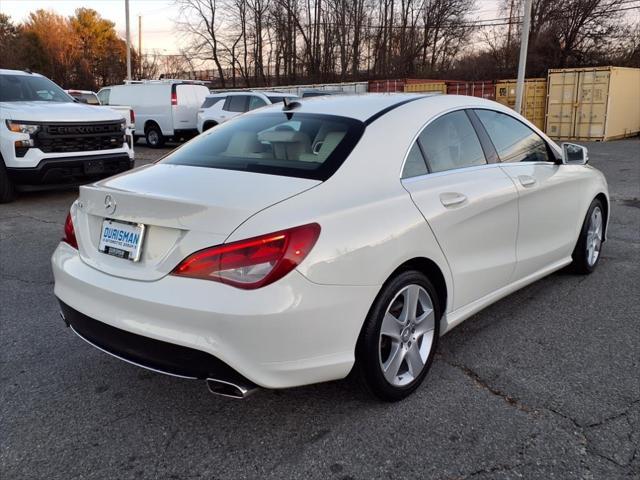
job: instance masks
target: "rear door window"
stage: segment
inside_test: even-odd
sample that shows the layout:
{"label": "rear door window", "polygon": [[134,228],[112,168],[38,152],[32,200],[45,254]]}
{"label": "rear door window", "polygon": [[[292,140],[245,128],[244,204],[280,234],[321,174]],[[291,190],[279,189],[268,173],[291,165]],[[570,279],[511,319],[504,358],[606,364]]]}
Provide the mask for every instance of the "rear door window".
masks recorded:
{"label": "rear door window", "polygon": [[223,107],[224,110],[232,112],[246,112],[248,109],[248,95],[231,95],[227,97],[227,98]]}
{"label": "rear door window", "polygon": [[431,172],[440,172],[449,170],[486,164],[487,162],[478,137],[465,111],[456,111],[444,115],[427,126],[419,135],[419,141],[429,166]]}
{"label": "rear door window", "polygon": [[163,163],[233,170],[325,180],[331,176],[348,156],[361,137],[365,127],[363,122],[350,118],[328,115],[282,112],[274,113],[242,116],[208,131],[165,157]]}
{"label": "rear door window", "polygon": [[491,110],[479,109],[474,111],[480,120],[495,147],[501,162],[511,162],[532,161],[547,162],[551,161],[548,148],[546,142],[534,131],[518,120],[506,114]]}
{"label": "rear door window", "polygon": [[209,108],[222,101],[227,97],[206,97],[201,106],[201,108],[206,109],[204,108]]}
{"label": "rear door window", "polygon": [[103,89],[99,91],[97,95],[102,105],[109,105],[110,89]]}
{"label": "rear door window", "polygon": [[418,140],[415,141],[408,155],[403,168],[402,177],[404,179],[427,174],[428,170],[422,153],[418,144]]}
{"label": "rear door window", "polygon": [[248,110],[253,110],[261,107],[267,105],[267,103],[260,97],[253,95],[251,97],[250,95],[250,100]]}

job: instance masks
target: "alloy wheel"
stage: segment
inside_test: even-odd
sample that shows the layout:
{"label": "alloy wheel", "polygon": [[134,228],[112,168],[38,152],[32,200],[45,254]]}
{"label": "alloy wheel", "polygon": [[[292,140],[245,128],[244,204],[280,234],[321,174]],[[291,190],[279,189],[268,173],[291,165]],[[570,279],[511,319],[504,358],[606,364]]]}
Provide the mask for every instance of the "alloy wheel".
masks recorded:
{"label": "alloy wheel", "polygon": [[434,328],[435,314],[431,297],[422,286],[415,284],[410,284],[401,289],[392,300],[387,308],[383,319],[379,336],[379,362],[384,376],[389,383],[395,386],[403,386],[408,384],[419,377],[424,368],[434,343]]}
{"label": "alloy wheel", "polygon": [[586,246],[587,252],[587,261],[590,266],[594,266],[600,254],[602,241],[603,227],[603,219],[600,207],[596,206],[593,210],[591,215],[587,232]]}

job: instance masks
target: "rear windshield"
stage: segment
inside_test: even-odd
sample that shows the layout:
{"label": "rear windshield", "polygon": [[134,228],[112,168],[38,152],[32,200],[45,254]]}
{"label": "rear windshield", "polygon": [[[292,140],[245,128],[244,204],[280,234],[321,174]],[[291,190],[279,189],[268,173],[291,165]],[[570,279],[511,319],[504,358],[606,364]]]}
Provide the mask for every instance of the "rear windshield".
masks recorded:
{"label": "rear windshield", "polygon": [[0,101],[4,102],[33,101],[67,102],[71,102],[74,100],[58,86],[47,78],[35,75],[22,75],[0,74]]}
{"label": "rear windshield", "polygon": [[298,99],[298,97],[294,96],[289,96],[285,97],[281,96],[268,96],[268,98],[272,104],[281,103],[283,103],[285,98],[292,101]]}
{"label": "rear windshield", "polygon": [[208,108],[225,99],[227,97],[206,97],[201,107],[202,108]]}
{"label": "rear windshield", "polygon": [[328,178],[336,171],[358,142],[365,128],[364,124],[358,120],[337,116],[284,112],[253,115],[245,115],[223,124],[200,135],[163,159],[163,163],[225,169],[324,180]]}
{"label": "rear windshield", "polygon": [[100,105],[98,98],[95,94],[91,93],[69,92],[70,95],[84,103],[91,105]]}

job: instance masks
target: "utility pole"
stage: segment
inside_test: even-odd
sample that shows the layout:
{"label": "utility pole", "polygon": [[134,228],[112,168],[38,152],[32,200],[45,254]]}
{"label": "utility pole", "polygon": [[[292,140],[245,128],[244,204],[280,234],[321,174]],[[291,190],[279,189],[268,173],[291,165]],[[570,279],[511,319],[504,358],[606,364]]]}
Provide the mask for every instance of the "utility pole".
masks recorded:
{"label": "utility pole", "polygon": [[521,113],[524,89],[524,84],[526,65],[531,18],[532,0],[525,0],[523,16],[523,22],[521,34],[521,43],[516,90],[516,101],[515,108],[516,112]]}
{"label": "utility pole", "polygon": [[510,0],[509,17],[509,21],[507,37],[507,56],[509,51],[511,42],[511,35],[513,20],[513,14],[514,0]]}
{"label": "utility pole", "polygon": [[138,46],[139,68],[139,78],[142,79],[143,66],[142,45],[142,15],[138,15]]}
{"label": "utility pole", "polygon": [[130,40],[130,29],[129,6],[129,0],[125,0],[126,29],[126,51],[127,73],[127,78],[130,82],[132,80],[131,71],[131,63]]}

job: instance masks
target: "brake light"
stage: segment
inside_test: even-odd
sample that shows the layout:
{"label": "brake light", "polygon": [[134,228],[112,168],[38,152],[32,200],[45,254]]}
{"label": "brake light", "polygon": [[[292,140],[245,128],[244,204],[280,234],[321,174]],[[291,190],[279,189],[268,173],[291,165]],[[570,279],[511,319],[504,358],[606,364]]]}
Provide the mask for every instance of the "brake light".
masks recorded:
{"label": "brake light", "polygon": [[76,237],[73,223],[70,211],[66,218],[64,228],[64,236],[62,240],[67,243],[74,248],[78,250],[78,245]]}
{"label": "brake light", "polygon": [[176,106],[178,104],[177,93],[176,91],[172,91],[171,96],[171,104],[172,106]]}
{"label": "brake light", "polygon": [[321,229],[317,223],[313,223],[252,238],[208,248],[195,253],[186,258],[172,271],[173,275],[216,281],[244,289],[256,289],[277,281],[299,265],[315,245]]}
{"label": "brake light", "polygon": [[130,121],[132,125],[135,124],[135,114],[133,109],[130,109]]}

